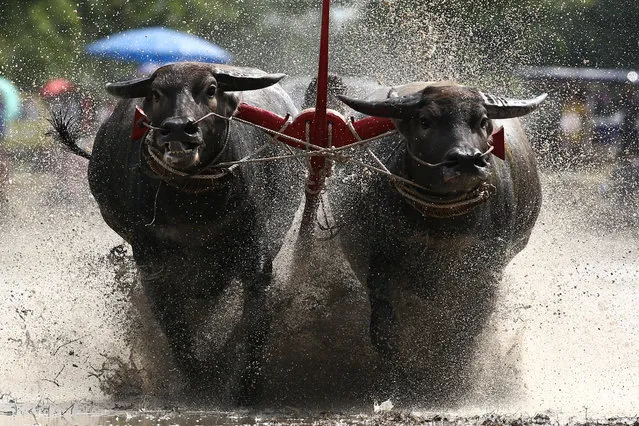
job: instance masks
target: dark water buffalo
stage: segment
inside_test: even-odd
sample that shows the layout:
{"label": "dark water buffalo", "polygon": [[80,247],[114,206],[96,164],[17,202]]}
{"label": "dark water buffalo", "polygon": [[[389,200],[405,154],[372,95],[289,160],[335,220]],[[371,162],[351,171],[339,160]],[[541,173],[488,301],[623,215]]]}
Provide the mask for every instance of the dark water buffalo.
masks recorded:
{"label": "dark water buffalo", "polygon": [[[279,250],[300,201],[302,177],[291,162],[269,162],[243,165],[228,173],[213,165],[240,159],[252,153],[270,139],[263,131],[242,124],[207,115],[212,112],[228,117],[232,116],[241,101],[270,110],[281,115],[297,113],[290,99],[277,83],[283,76],[252,69],[200,63],[175,63],[160,68],[149,77],[107,85],[108,92],[122,99],[96,136],[88,171],[90,187],[105,221],[131,245],[144,290],[167,337],[178,365],[193,387],[231,402],[250,402],[258,393],[262,346],[270,323],[262,300],[272,277],[272,260]],[[145,138],[131,141],[136,104],[144,110],[153,127]],[[277,154],[280,148],[273,145],[260,155]]]}
{"label": "dark water buffalo", "polygon": [[[371,308],[370,331],[373,343],[383,359],[384,373],[379,396],[436,405],[457,402],[468,385],[470,356],[477,337],[493,309],[497,284],[505,266],[526,244],[540,209],[541,195],[534,154],[517,118],[529,113],[542,102],[545,96],[529,101],[504,100],[449,82],[428,83],[419,82],[380,91],[367,100],[340,97],[348,106],[365,114],[392,118],[400,135],[378,143],[371,148],[392,173],[421,185],[417,187],[351,166],[337,172],[331,185],[332,203],[344,250],[355,271],[367,285]],[[503,124],[507,143],[505,161],[487,153],[492,131]]]}

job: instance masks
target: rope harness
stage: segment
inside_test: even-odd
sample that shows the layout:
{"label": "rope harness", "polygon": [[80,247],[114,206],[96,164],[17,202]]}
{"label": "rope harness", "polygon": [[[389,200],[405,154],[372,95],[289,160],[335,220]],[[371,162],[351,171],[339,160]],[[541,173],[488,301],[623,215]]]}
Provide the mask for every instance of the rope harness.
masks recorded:
{"label": "rope harness", "polygon": [[[361,139],[350,119],[345,121],[357,142],[339,147],[332,146],[332,123],[328,122],[328,147],[323,147],[310,143],[310,121],[306,122],[306,141],[283,133],[293,121],[287,116],[283,127],[276,131],[236,116],[227,117],[213,112],[209,113],[190,123],[195,124],[211,116],[227,121],[223,146],[214,159],[204,168],[192,175],[175,169],[162,160],[162,154],[151,145],[151,131],[164,129],[152,125],[141,109],[137,108],[133,136],[137,134],[135,126],[147,128],[142,134],[144,138],[142,146],[146,148],[143,152],[146,163],[151,171],[170,186],[194,194],[215,190],[226,184],[233,175],[234,169],[243,164],[271,161],[294,158],[298,159],[305,158],[309,161],[314,157],[322,156],[327,159],[326,166],[319,171],[321,181],[330,176],[332,165],[335,161],[342,163],[351,162],[374,172],[388,177],[396,190],[414,208],[425,216],[441,218],[465,214],[488,199],[495,191],[495,186],[485,182],[471,192],[456,199],[450,200],[428,194],[427,188],[405,177],[392,173],[368,146],[371,142],[398,133],[397,129],[366,139]],[[232,120],[257,128],[271,135],[269,141],[250,154],[238,160],[223,162],[218,162],[227,149],[229,137],[229,125]],[[278,138],[286,139],[304,147],[304,151],[293,153],[288,145],[284,144],[289,150],[290,154],[276,156],[253,158],[265,150],[269,145],[282,142]],[[365,145],[366,150],[377,166],[371,165],[343,153],[347,149]],[[407,154],[419,164],[426,167],[436,168],[452,165],[453,161],[444,161],[437,163],[429,163],[418,157],[410,148],[409,144],[403,139]],[[495,148],[491,142],[497,131],[489,139],[489,148],[478,156],[485,157],[492,153]],[[306,191],[317,195],[321,190],[310,188],[307,183]]]}

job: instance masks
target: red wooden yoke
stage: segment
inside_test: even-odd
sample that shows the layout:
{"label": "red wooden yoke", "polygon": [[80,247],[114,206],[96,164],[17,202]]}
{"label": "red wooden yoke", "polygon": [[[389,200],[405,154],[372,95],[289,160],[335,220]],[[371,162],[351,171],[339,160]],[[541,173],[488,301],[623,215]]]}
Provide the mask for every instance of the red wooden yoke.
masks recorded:
{"label": "red wooden yoke", "polygon": [[[282,117],[272,112],[242,103],[235,115],[245,120],[321,148],[343,147],[365,139],[370,139],[395,129],[394,123],[390,119],[378,117],[368,117],[358,120],[350,119],[350,123],[338,112],[327,109],[329,20],[330,0],[323,0],[319,60],[317,80],[317,88],[316,107],[302,111],[286,128],[283,128],[289,117]],[[306,184],[306,201],[301,228],[303,232],[312,231],[315,214],[320,198],[319,192],[323,189],[325,178],[330,174],[331,160],[323,155],[311,155],[308,162],[309,171]],[[504,133],[502,128],[495,131],[492,136],[493,154],[503,159],[505,155],[504,148]],[[303,149],[309,147],[293,140],[279,136],[277,139],[293,147]]]}
{"label": "red wooden yoke", "polygon": [[[374,137],[395,129],[394,125],[390,119],[375,117],[367,117],[356,121],[351,119],[351,128],[344,117],[336,111],[327,109],[328,78],[328,53],[330,0],[323,0],[319,60],[317,80],[317,95],[315,108],[304,110],[286,128],[282,130],[287,119],[271,112],[245,104],[240,105],[236,115],[240,118],[306,142],[321,148],[340,147],[354,143],[360,140]],[[310,156],[308,164],[309,168],[306,185],[306,201],[304,213],[302,220],[302,229],[307,231],[312,229],[315,211],[319,202],[319,194],[324,186],[324,181],[330,172],[331,162],[324,155]],[[306,146],[286,138],[279,137],[278,139],[296,148],[306,148]],[[331,128],[331,133],[329,138],[329,124]]]}
{"label": "red wooden yoke", "polygon": [[[350,123],[337,111],[324,108],[323,124],[318,128],[322,131],[317,131],[320,119],[317,108],[311,108],[303,111],[287,126],[283,128],[287,121],[288,117],[282,117],[269,111],[243,103],[241,103],[235,116],[239,118],[291,137],[290,139],[280,136],[275,138],[295,148],[302,149],[318,150],[301,143],[292,138],[307,142],[319,148],[342,147],[389,132],[395,129],[393,122],[389,119],[378,117],[366,117],[359,120],[350,119]],[[321,174],[320,170],[327,166],[325,155],[310,156],[307,189],[316,192],[322,189]],[[328,132],[330,126],[330,138]]]}
{"label": "red wooden yoke", "polygon": [[[319,62],[317,80],[316,107],[302,111],[290,124],[284,127],[290,117],[282,117],[270,111],[242,103],[235,114],[236,117],[290,137],[275,136],[275,138],[295,148],[301,149],[318,150],[334,147],[338,148],[350,145],[359,141],[373,138],[396,129],[391,119],[376,117],[366,117],[358,120],[346,119],[336,111],[327,109],[329,18],[330,0],[323,0]],[[302,219],[301,230],[307,233],[312,231],[316,212],[320,199],[320,193],[324,186],[325,178],[329,176],[332,163],[331,159],[322,154],[309,156],[308,163],[309,170],[305,187],[306,202]],[[492,153],[503,160],[505,156],[504,135],[503,128],[499,128],[491,135],[492,143]],[[132,139],[138,139],[144,135],[147,130],[142,122],[147,120],[143,112],[138,108],[135,116]]]}
{"label": "red wooden yoke", "polygon": [[[323,0],[317,88],[316,106],[302,111],[292,122],[287,124],[290,116],[282,117],[270,111],[243,103],[239,105],[235,117],[263,127],[279,134],[274,138],[295,148],[319,151],[328,148],[341,148],[363,140],[371,139],[396,129],[391,119],[371,116],[356,120],[352,118],[347,120],[338,112],[327,108],[328,82],[328,53],[330,0]],[[325,152],[308,156],[308,172],[305,188],[306,201],[301,228],[303,232],[312,231],[316,210],[320,200],[320,193],[324,186],[325,178],[329,176],[333,160],[327,157]],[[505,154],[504,129],[499,127],[491,136],[491,153],[504,160]],[[132,137],[133,141],[143,137],[148,129],[143,123],[149,120],[140,108],[136,108]]]}

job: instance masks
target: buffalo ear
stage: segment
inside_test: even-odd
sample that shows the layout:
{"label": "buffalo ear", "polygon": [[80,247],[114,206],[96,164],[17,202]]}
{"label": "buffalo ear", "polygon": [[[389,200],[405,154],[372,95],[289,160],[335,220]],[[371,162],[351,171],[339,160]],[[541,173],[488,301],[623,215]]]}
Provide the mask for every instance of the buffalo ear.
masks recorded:
{"label": "buffalo ear", "polygon": [[374,116],[397,119],[409,119],[417,115],[419,108],[423,105],[421,92],[399,97],[391,97],[378,101],[359,100],[342,95],[336,96],[349,107],[359,112],[367,115]]}
{"label": "buffalo ear", "polygon": [[281,79],[285,77],[285,74],[269,74],[257,69],[234,67],[227,69],[215,68],[213,72],[217,81],[219,89],[225,91],[241,91],[262,89],[278,83]]}
{"label": "buffalo ear", "polygon": [[152,77],[144,77],[126,81],[113,83],[107,83],[106,88],[107,92],[115,96],[122,98],[137,98],[146,97],[150,90],[153,79]]}

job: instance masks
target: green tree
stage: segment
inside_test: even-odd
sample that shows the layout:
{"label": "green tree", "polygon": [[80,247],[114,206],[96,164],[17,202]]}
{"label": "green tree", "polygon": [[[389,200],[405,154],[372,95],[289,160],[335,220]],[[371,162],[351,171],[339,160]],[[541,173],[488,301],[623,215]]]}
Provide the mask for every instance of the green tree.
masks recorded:
{"label": "green tree", "polygon": [[0,5],[0,27],[2,31],[0,39],[0,73],[14,81],[24,89],[36,88],[52,77],[65,77],[78,81],[86,80],[87,76],[112,77],[119,73],[119,69],[113,62],[102,62],[86,55],[83,50],[87,43],[119,31],[137,27],[161,25],[207,37],[214,35],[217,22],[235,20],[239,14],[236,4],[214,0],[165,1],[115,0],[107,2],[99,0],[36,0],[28,2],[4,0]]}
{"label": "green tree", "polygon": [[[333,9],[344,6],[357,8],[357,17],[344,22],[332,22],[331,70],[348,74],[366,75],[390,82],[421,78],[455,77],[465,81],[478,79],[484,74],[508,76],[518,64],[615,67],[630,68],[639,67],[639,34],[633,26],[639,19],[639,3],[628,0],[461,0],[456,1],[440,0],[344,0],[332,2]],[[137,27],[161,25],[189,32],[215,42],[234,53],[236,64],[292,74],[310,74],[316,72],[321,2],[317,0],[33,0],[0,0],[0,73],[27,90],[36,89],[52,77],[65,77],[85,83],[96,81],[101,88],[104,81],[129,75],[135,70],[134,65],[102,61],[87,56],[83,51],[86,44],[116,32]]]}

